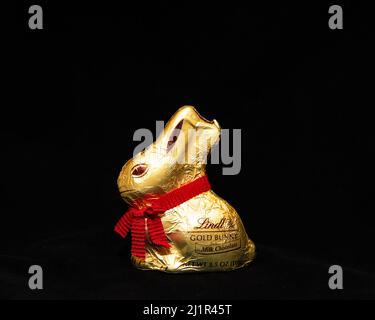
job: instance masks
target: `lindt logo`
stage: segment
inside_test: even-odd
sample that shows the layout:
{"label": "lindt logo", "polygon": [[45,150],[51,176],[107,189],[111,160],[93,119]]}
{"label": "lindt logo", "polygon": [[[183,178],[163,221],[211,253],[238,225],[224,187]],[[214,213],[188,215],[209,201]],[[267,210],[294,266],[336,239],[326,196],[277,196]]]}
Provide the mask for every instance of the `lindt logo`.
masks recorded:
{"label": "lindt logo", "polygon": [[197,226],[193,229],[233,229],[235,226],[231,219],[226,218],[222,218],[219,222],[215,223],[211,222],[209,218],[199,218],[198,221],[199,226]]}

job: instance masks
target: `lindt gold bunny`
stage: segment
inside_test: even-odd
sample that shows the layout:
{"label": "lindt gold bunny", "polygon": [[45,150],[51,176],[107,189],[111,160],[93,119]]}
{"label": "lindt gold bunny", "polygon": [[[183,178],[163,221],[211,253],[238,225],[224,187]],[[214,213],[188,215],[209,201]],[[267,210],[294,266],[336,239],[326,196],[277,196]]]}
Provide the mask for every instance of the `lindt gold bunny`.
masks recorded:
{"label": "lindt gold bunny", "polygon": [[158,270],[168,272],[216,271],[227,271],[242,267],[251,262],[255,255],[255,246],[248,237],[239,216],[233,207],[213,192],[205,174],[206,159],[211,147],[219,140],[221,128],[216,120],[210,121],[205,119],[190,105],[181,108],[174,114],[157,140],[145,150],[139,153],[124,165],[118,178],[118,185],[122,198],[131,206],[115,227],[115,231],[124,238],[130,230],[132,234],[132,260],[136,267],[147,270]]}

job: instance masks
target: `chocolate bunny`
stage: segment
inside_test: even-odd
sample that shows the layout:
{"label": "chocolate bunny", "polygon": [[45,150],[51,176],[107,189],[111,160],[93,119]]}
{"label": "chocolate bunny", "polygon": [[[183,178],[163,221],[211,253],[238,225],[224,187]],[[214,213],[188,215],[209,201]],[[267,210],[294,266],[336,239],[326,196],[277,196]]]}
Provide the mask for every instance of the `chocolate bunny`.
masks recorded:
{"label": "chocolate bunny", "polygon": [[219,139],[221,130],[217,120],[209,121],[205,119],[192,106],[184,106],[173,115],[163,131],[154,143],[128,161],[123,167],[118,178],[118,186],[122,197],[131,207],[114,228],[123,238],[130,230],[132,234],[132,260],[137,268],[159,270],[169,272],[218,271],[234,270],[251,262],[255,255],[255,247],[252,241],[248,238],[240,217],[232,206],[212,191],[205,172],[206,160],[211,148]]}

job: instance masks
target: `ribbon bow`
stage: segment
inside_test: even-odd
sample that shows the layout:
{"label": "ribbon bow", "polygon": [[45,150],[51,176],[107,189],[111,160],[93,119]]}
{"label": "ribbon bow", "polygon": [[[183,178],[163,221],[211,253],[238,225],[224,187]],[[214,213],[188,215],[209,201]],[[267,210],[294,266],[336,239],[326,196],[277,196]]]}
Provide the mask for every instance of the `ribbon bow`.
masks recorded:
{"label": "ribbon bow", "polygon": [[115,227],[115,231],[125,238],[128,232],[131,231],[132,239],[131,254],[142,259],[145,259],[145,245],[147,238],[147,233],[150,240],[153,244],[167,248],[171,247],[167,240],[160,217],[160,214],[165,212],[166,210],[159,206],[153,206],[140,209],[132,207],[123,215]]}
{"label": "ribbon bow", "polygon": [[179,205],[196,196],[211,189],[207,176],[204,175],[189,183],[160,196],[156,199],[153,199],[150,206],[145,208],[140,209],[132,207],[123,215],[115,227],[115,231],[124,238],[130,230],[132,234],[132,244],[131,251],[132,255],[145,260],[145,245],[148,231],[150,243],[167,248],[171,247],[168,241],[163,228],[162,222],[160,218],[160,214]]}

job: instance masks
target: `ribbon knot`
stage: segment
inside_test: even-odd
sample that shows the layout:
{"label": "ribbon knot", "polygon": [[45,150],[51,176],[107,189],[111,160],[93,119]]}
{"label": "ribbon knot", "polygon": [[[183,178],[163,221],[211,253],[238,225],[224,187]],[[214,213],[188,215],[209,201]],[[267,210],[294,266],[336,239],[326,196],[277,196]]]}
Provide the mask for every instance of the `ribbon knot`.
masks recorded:
{"label": "ribbon knot", "polygon": [[155,218],[159,216],[159,214],[161,214],[165,212],[166,210],[158,206],[150,206],[152,207],[147,207],[144,212],[144,215],[149,218]]}
{"label": "ribbon knot", "polygon": [[149,206],[141,209],[133,208],[130,209],[133,211],[133,216],[136,217],[153,218],[157,218],[159,215],[160,214],[164,213],[166,210],[160,207],[156,206]]}

